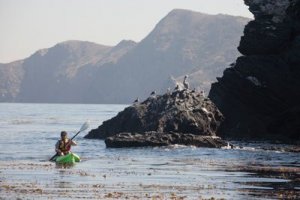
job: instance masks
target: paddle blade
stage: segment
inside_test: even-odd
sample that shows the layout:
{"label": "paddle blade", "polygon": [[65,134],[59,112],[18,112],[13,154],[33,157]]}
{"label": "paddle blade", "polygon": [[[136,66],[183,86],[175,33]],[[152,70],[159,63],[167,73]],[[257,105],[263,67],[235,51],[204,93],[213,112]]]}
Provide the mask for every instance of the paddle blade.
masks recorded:
{"label": "paddle blade", "polygon": [[80,132],[84,131],[84,130],[88,129],[89,125],[89,122],[88,121],[84,123],[81,127]]}

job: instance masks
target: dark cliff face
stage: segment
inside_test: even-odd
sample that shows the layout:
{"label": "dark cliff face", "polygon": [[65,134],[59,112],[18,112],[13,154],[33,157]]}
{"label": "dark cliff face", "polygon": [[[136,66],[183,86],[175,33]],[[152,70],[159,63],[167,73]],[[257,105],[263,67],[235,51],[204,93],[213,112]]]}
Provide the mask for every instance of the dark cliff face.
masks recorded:
{"label": "dark cliff face", "polygon": [[218,82],[212,84],[209,97],[218,107],[224,115],[226,119],[222,126],[221,131],[222,136],[237,138],[266,139],[296,142],[300,140],[300,0],[291,1],[287,0],[260,0],[255,1],[245,0],[246,4],[254,15],[255,19],[246,25],[238,50],[243,54],[232,67],[225,70],[222,78],[217,78]]}

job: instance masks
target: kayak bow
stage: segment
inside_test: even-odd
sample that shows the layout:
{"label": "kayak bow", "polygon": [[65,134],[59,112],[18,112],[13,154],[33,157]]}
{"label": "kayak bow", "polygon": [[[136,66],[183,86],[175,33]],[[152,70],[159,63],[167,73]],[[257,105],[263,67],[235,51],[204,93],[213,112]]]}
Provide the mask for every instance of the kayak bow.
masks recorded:
{"label": "kayak bow", "polygon": [[73,164],[77,162],[80,162],[80,158],[77,154],[71,153],[68,154],[63,156],[58,156],[55,158],[54,159],[57,164]]}

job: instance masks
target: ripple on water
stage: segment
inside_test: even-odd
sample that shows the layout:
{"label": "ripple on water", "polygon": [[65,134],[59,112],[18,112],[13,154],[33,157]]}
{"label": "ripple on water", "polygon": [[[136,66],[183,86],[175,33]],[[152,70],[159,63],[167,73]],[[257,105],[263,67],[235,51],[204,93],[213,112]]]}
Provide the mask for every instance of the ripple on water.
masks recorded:
{"label": "ripple on water", "polygon": [[81,133],[76,139],[78,146],[71,148],[82,158],[82,162],[72,166],[59,166],[47,161],[54,153],[54,145],[59,136],[59,132],[64,129],[73,134],[79,129],[82,123],[88,119],[92,122],[90,128],[95,128],[105,120],[113,116],[126,106],[100,105],[66,105],[30,104],[6,105],[0,104],[0,110],[6,109],[5,115],[0,113],[1,120],[0,155],[0,196],[4,196],[10,199],[22,198],[29,199],[76,199],[80,198],[117,199],[176,199],[199,199],[203,198],[248,199],[274,199],[300,196],[300,167],[299,154],[281,151],[273,150],[268,143],[246,143],[232,142],[244,148],[222,149],[198,148],[192,146],[174,145],[168,147],[117,149],[106,149],[103,140],[89,140],[82,137],[87,133]]}

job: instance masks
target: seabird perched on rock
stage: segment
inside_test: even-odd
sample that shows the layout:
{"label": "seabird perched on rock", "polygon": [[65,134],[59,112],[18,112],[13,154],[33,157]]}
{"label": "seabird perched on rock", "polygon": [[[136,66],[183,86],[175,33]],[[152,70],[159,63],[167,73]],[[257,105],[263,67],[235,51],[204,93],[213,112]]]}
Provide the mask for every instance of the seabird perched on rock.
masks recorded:
{"label": "seabird perched on rock", "polygon": [[153,96],[157,95],[156,94],[156,91],[152,91],[150,95]]}
{"label": "seabird perched on rock", "polygon": [[184,89],[189,89],[189,84],[186,80],[188,77],[188,75],[185,75],[183,82]]}
{"label": "seabird perched on rock", "polygon": [[139,98],[138,98],[132,103],[138,103],[139,102]]}
{"label": "seabird perched on rock", "polygon": [[155,90],[151,92],[150,97],[152,98],[156,98],[156,91]]}
{"label": "seabird perched on rock", "polygon": [[200,95],[201,93],[201,97],[202,95],[204,98],[205,94],[204,90],[201,90]]}
{"label": "seabird perched on rock", "polygon": [[201,110],[205,112],[207,115],[209,112],[205,107],[201,107]]}
{"label": "seabird perched on rock", "polygon": [[179,84],[176,84],[176,86],[174,90],[178,91],[179,89]]}

